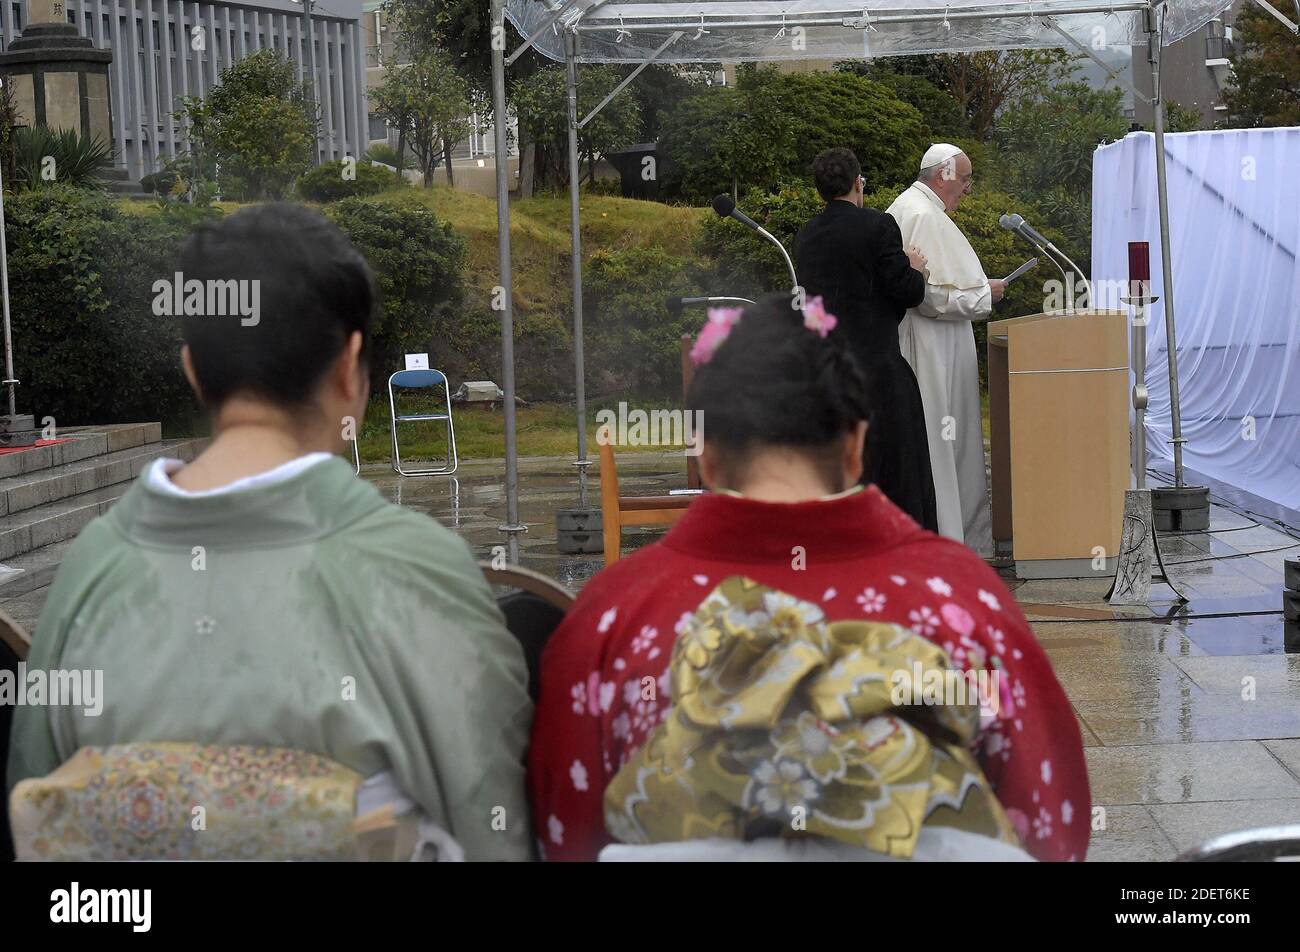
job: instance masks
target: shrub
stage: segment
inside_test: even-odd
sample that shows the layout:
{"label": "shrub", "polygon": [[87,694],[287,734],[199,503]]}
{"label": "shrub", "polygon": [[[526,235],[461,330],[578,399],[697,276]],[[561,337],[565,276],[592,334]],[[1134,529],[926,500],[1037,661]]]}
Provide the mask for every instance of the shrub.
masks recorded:
{"label": "shrub", "polygon": [[779,74],[769,70],[754,70],[735,89],[709,89],[686,99],[666,122],[659,149],[664,161],[665,194],[698,203],[731,188],[733,174],[742,189],[769,189],[784,181],[811,181],[810,164],[815,154],[833,147],[851,147],[861,163],[870,188],[908,182],[930,139],[920,113],[883,85],[848,73]]}
{"label": "shrub", "polygon": [[697,309],[674,316],[665,305],[667,296],[699,295],[698,286],[691,275],[687,259],[674,256],[656,247],[635,247],[624,249],[595,251],[586,266],[584,309],[585,363],[595,392],[665,396],[681,396],[680,341],[682,333],[697,331],[703,320],[703,312]]}
{"label": "shrub", "polygon": [[932,139],[945,140],[970,135],[960,106],[952,96],[922,75],[897,73],[876,60],[866,61],[855,60],[835,63],[837,71],[870,79],[886,87],[900,99],[917,109]]}
{"label": "shrub", "polygon": [[55,132],[43,126],[15,128],[15,150],[12,186],[22,189],[35,189],[55,184],[88,189],[103,189],[105,184],[103,177],[112,167],[113,155],[111,145],[96,137],[83,137],[76,130],[68,129]]}
{"label": "shrub", "polygon": [[[706,290],[709,294],[734,295],[756,299],[756,295],[789,289],[790,280],[784,260],[770,242],[732,219],[723,219],[709,215],[696,242],[696,251],[712,260],[712,270]],[[774,193],[751,193],[743,203],[745,213],[773,234],[793,256],[795,238],[799,229],[824,208],[825,204],[811,184],[788,184]]]}
{"label": "shrub", "polygon": [[[308,201],[329,202],[351,197],[374,195],[391,188],[400,187],[393,173],[367,161],[334,160],[326,162],[306,173],[298,180],[297,191],[300,198]],[[350,178],[344,175],[351,167]]]}
{"label": "shrub", "polygon": [[377,143],[369,147],[362,156],[373,162],[384,164],[396,168],[398,156],[397,150],[386,143]]}
{"label": "shrub", "polygon": [[196,405],[179,366],[180,334],[178,322],[152,314],[153,282],[172,276],[175,255],[190,223],[168,215],[124,215],[106,196],[62,185],[14,195],[6,202],[9,273],[16,371],[22,383],[18,390],[19,409],[37,416],[53,415],[58,426],[162,419],[167,424],[192,419]]}
{"label": "shrub", "polygon": [[462,303],[465,241],[429,209],[415,201],[368,201],[358,198],[348,198],[324,207],[324,212],[359,249],[375,273],[382,297],[382,308],[373,326],[372,383],[377,392],[385,387],[388,374],[404,366],[403,353],[412,352],[442,353],[458,331],[457,315]]}
{"label": "shrub", "polygon": [[794,123],[774,86],[763,84],[744,88],[709,88],[685,99],[666,120],[658,149],[662,162],[661,178],[664,195],[703,205],[718,193],[731,191],[735,181],[744,190],[766,190],[775,186],[789,169],[791,156],[796,152]]}

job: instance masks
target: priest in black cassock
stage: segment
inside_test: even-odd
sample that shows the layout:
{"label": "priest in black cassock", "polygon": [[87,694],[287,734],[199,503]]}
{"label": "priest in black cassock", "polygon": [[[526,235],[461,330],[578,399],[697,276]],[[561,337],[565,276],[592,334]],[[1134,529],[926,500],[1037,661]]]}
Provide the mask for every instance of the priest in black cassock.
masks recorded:
{"label": "priest in black cassock", "polygon": [[908,308],[920,305],[925,293],[925,257],[914,249],[904,250],[897,222],[887,214],[863,207],[864,182],[857,157],[849,149],[832,149],[817,155],[812,164],[815,185],[828,206],[801,229],[795,247],[797,277],[807,299],[822,295],[826,309],[839,319],[833,334],[840,334],[867,374],[872,407],[864,459],[864,480],[868,480],[923,527],[937,532],[936,504],[922,399],[914,373],[900,352],[898,328]]}

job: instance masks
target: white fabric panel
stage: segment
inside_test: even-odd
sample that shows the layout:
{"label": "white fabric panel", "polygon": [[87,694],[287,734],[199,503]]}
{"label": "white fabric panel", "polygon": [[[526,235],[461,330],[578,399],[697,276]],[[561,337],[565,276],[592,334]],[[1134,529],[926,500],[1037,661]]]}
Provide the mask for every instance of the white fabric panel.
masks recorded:
{"label": "white fabric panel", "polygon": [[[1048,16],[1085,44],[1126,45],[1142,44],[1143,11],[1135,10],[1133,0],[949,0],[886,0],[856,5],[850,0],[740,0],[701,2],[657,0],[623,3],[613,0],[577,0],[561,18],[564,23],[578,22],[581,62],[616,62],[644,60],[676,30],[690,25],[681,39],[658,57],[658,62],[692,62],[860,58],[905,54],[1064,46],[1064,40],[1042,20]],[[1189,34],[1232,5],[1232,0],[1169,0],[1165,19],[1166,45]],[[536,33],[561,0],[505,0],[505,14],[522,35]],[[538,51],[558,61],[563,57],[562,41],[557,28],[547,28],[535,44]],[[865,12],[873,18],[908,16],[911,22],[879,23],[869,30],[842,25],[842,20],[861,18]],[[633,28],[620,35],[613,30],[620,25]]]}
{"label": "white fabric panel", "polygon": [[[1300,165],[1300,127],[1167,134],[1166,145],[1177,348],[1185,466],[1290,508],[1300,508],[1300,267],[1300,203],[1296,191],[1296,170]],[[1153,292],[1163,297],[1153,135],[1136,133],[1095,151],[1093,171],[1093,281],[1127,281],[1127,241],[1150,242]],[[1155,305],[1147,331],[1148,451],[1150,459],[1172,458],[1166,335],[1162,302]],[[1099,301],[1118,307],[1118,287],[1099,286]]]}

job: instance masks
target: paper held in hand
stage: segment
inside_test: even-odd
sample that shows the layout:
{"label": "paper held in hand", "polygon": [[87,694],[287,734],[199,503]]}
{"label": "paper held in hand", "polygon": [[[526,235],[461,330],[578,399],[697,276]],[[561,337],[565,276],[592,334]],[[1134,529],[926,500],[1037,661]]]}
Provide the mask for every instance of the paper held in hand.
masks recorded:
{"label": "paper held in hand", "polygon": [[1035,257],[1030,259],[1013,271],[1013,272],[1003,279],[1004,284],[1008,285],[1028,271],[1037,266],[1039,259]]}

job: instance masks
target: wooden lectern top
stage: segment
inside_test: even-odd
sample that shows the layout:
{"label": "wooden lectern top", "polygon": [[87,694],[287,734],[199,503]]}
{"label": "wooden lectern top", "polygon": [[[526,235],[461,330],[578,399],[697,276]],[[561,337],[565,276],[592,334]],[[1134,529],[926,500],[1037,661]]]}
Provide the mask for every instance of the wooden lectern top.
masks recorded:
{"label": "wooden lectern top", "polygon": [[1128,369],[1128,316],[1124,311],[1096,310],[1064,314],[1037,314],[988,323],[988,345],[1008,348],[1008,371],[1012,373],[1048,370],[1091,370]]}

